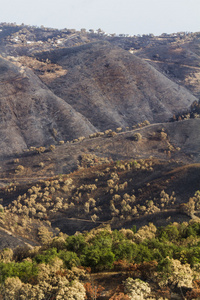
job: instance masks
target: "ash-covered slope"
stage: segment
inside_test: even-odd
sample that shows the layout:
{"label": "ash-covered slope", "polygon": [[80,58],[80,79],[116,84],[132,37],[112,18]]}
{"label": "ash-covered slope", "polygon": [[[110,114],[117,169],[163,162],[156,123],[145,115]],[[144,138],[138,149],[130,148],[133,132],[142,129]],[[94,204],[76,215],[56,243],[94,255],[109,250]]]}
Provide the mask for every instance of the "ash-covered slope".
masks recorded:
{"label": "ash-covered slope", "polygon": [[71,106],[51,92],[30,69],[24,68],[17,66],[5,59],[0,58],[0,125],[0,135],[1,143],[0,154],[6,155],[8,154],[12,154],[16,151],[20,152],[30,146],[42,146],[49,145],[61,139],[69,139],[94,132],[95,128],[80,114],[75,111]]}
{"label": "ash-covered slope", "polygon": [[173,81],[181,85],[186,87],[189,91],[198,98],[200,97],[200,87],[199,83],[200,77],[200,40],[198,36],[196,38],[194,37],[191,41],[186,39],[179,43],[171,43],[150,45],[149,47],[142,49],[138,50],[136,54],[139,57],[145,59],[153,66]]}
{"label": "ash-covered slope", "polygon": [[50,59],[52,62],[62,66],[62,68],[67,70],[67,74],[47,82],[48,87],[58,96],[63,99],[79,112],[89,119],[94,126],[101,130],[118,126],[129,126],[147,119],[151,122],[159,122],[168,120],[175,112],[187,109],[196,98],[184,88],[178,85],[166,77],[147,62],[131,54],[124,50],[114,46],[107,42],[99,42],[77,47],[60,49],[50,52],[43,52],[35,56],[39,59]]}

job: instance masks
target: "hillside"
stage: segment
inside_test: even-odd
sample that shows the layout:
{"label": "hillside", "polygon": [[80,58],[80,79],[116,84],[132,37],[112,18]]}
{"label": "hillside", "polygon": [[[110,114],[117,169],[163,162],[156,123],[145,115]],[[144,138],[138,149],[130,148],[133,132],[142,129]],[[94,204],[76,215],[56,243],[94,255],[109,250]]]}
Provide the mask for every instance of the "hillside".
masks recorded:
{"label": "hillside", "polygon": [[178,32],[180,33],[168,34],[163,34],[160,36],[145,35],[131,38],[123,37],[107,38],[111,43],[131,52],[132,53],[148,62],[159,71],[178,84],[184,86],[199,98],[199,84],[200,62],[200,54],[199,50],[200,36],[199,32],[194,33]]}
{"label": "hillside", "polygon": [[[125,128],[147,120],[151,123],[167,121],[176,113],[189,110],[192,103],[198,100],[198,82],[197,78],[199,58],[198,53],[198,35],[184,36],[180,40],[179,36],[155,37],[150,36],[138,37],[109,37],[100,33],[88,33],[84,31],[79,32],[67,29],[61,30],[4,24],[1,24],[0,38],[2,83],[1,88],[3,123],[0,134],[2,140],[1,155],[7,154],[11,155],[31,147],[49,146],[62,140],[66,141],[83,136],[88,136],[91,132],[102,131],[110,128],[114,130],[118,127]],[[173,77],[170,72],[163,72],[163,67],[161,61],[165,67],[180,66],[177,70],[179,77]],[[186,75],[192,78],[192,72],[196,72],[192,85],[186,85]],[[182,69],[181,65],[188,66],[185,74]]]}
{"label": "hillside", "polygon": [[31,146],[43,146],[53,144],[60,139],[72,139],[81,135],[89,134],[95,131],[94,126],[79,113],[74,110],[70,105],[52,93],[30,69],[24,68],[17,66],[6,59],[0,57],[0,75],[1,83],[0,88],[1,96],[0,109],[1,113],[0,117],[1,121],[0,133],[1,139],[1,156],[12,155],[16,152],[21,152]]}
{"label": "hillside", "polygon": [[67,71],[65,75],[45,81],[49,88],[58,96],[63,99],[72,106],[77,111],[83,114],[99,130],[114,129],[117,127],[126,127],[147,120],[152,123],[166,121],[177,111],[186,110],[196,98],[185,89],[174,83],[157,71],[150,65],[146,62],[127,52],[108,43],[100,42],[77,47],[73,47],[73,49],[64,49],[55,51],[48,53],[37,54],[37,57],[44,60],[48,59],[57,64]]}
{"label": "hillside", "polygon": [[[11,206],[11,211],[19,216],[19,210],[12,210],[13,200],[20,199],[29,194],[40,194],[38,201],[42,203],[36,214],[36,221],[50,220],[53,228],[58,227],[69,234],[95,227],[102,223],[107,222],[118,228],[135,224],[142,225],[146,224],[154,218],[154,210],[146,214],[141,211],[140,218],[133,218],[132,212],[127,220],[128,215],[120,221],[112,220],[113,215],[108,211],[115,193],[120,197],[121,201],[125,194],[136,197],[139,205],[144,207],[148,201],[157,199],[155,204],[160,210],[160,194],[163,190],[170,195],[174,192],[176,196],[176,202],[168,204],[164,211],[155,210],[157,214],[157,220],[153,219],[154,224],[166,224],[166,220],[171,216],[170,220],[185,220],[178,207],[182,203],[187,203],[199,188],[199,138],[199,119],[191,119],[178,122],[149,125],[129,131],[119,133],[114,136],[106,134],[102,137],[86,138],[85,140],[59,145],[52,151],[46,150],[42,153],[33,150],[6,160],[2,161],[0,177],[2,188],[0,196],[4,208]],[[85,203],[91,198],[96,204],[91,211],[86,212]],[[22,202],[23,208],[21,212],[24,219],[27,214],[24,210],[25,206],[29,205],[29,200]],[[97,221],[90,218],[94,215],[98,215]],[[10,226],[9,221],[5,228],[11,230]],[[115,180],[109,185],[108,183],[110,179]],[[51,209],[47,203],[51,201]],[[34,186],[33,192],[28,192]],[[137,205],[133,200],[133,206]]]}
{"label": "hillside", "polygon": [[179,33],[170,35],[164,34],[158,37],[152,35],[132,36],[105,34],[102,30],[78,31],[66,28],[62,30],[40,27],[0,23],[0,138],[1,142],[0,155],[0,299],[72,299],[125,300],[134,299],[139,291],[144,299],[198,299],[200,295],[199,249],[200,233],[200,194],[199,190],[200,162],[200,102],[199,97],[200,33]]}
{"label": "hillside", "polygon": [[[197,118],[171,123],[151,124],[142,128],[138,128],[126,131],[122,131],[117,134],[109,131],[100,136],[96,134],[92,137],[86,136],[83,140],[74,139],[71,143],[58,144],[53,148],[45,147],[42,154],[38,149],[33,148],[24,152],[23,154],[17,153],[13,156],[3,159],[1,163],[0,178],[3,185],[13,181],[24,180],[26,183],[26,179],[36,181],[38,177],[43,177],[47,178],[55,175],[69,173],[75,171],[81,163],[81,159],[84,155],[93,157],[90,163],[94,163],[95,158],[102,163],[113,161],[128,159],[145,159],[151,156],[159,159],[168,161],[169,159],[177,160],[185,164],[192,163],[200,163],[199,152],[199,147],[200,143],[199,138],[199,124],[200,120]],[[24,167],[19,173],[17,169],[20,164]],[[139,133],[141,138],[138,142],[135,137]]]}
{"label": "hillside", "polygon": [[145,49],[140,49],[136,55],[143,58],[172,80],[185,87],[192,92],[195,96],[200,97],[199,83],[200,75],[200,57],[199,44],[200,40],[198,35],[192,41],[189,37],[185,39],[184,38],[177,43],[173,43],[162,45],[153,45]]}

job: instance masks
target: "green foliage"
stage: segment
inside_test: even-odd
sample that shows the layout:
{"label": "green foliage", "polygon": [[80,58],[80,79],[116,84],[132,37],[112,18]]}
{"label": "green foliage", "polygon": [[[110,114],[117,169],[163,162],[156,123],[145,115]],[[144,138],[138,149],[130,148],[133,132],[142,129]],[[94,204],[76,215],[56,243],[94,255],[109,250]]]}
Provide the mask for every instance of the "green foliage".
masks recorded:
{"label": "green foliage", "polygon": [[137,257],[135,259],[136,262],[150,261],[154,260],[154,253],[150,250],[148,246],[142,243],[138,245],[138,250]]}
{"label": "green foliage", "polygon": [[160,261],[157,267],[157,269],[162,275],[162,277],[163,279],[168,277],[172,270],[172,266],[171,262],[168,257]]}
{"label": "green foliage", "polygon": [[98,270],[109,269],[112,267],[113,263],[115,260],[115,256],[112,250],[112,243],[113,243],[112,239],[112,235],[109,231],[104,230],[95,235],[90,241],[90,244],[84,249],[83,254],[81,257],[81,261],[83,265],[89,266],[94,269]]}
{"label": "green foliage", "polygon": [[[80,260],[81,264],[85,266],[90,266],[94,270],[111,269],[115,260],[125,260],[129,262],[135,261],[136,263],[149,262],[154,260],[162,264],[167,257],[171,259],[177,259],[181,261],[181,263],[188,263],[192,266],[200,262],[200,248],[199,244],[191,246],[190,244],[184,244],[185,239],[191,236],[194,237],[200,235],[200,223],[195,223],[190,225],[181,224],[178,226],[171,224],[165,227],[158,228],[156,234],[156,238],[146,239],[138,244],[127,238],[120,232],[116,230],[112,232],[105,230],[100,231],[89,240],[89,242],[86,242],[84,235],[71,236],[67,238],[66,245],[67,250],[75,252]],[[133,233],[137,231],[135,225],[132,229]],[[184,246],[181,246],[182,242]],[[67,267],[70,267],[69,263]]]}
{"label": "green foliage", "polygon": [[121,162],[119,161],[121,160],[117,160],[116,162],[116,166],[119,167]]}
{"label": "green foliage", "polygon": [[135,234],[137,232],[137,228],[136,225],[133,225],[131,229]]}
{"label": "green foliage", "polygon": [[59,258],[63,260],[64,265],[66,268],[71,269],[73,267],[81,266],[80,265],[80,260],[75,252],[68,251],[62,250],[61,250],[58,255]]}
{"label": "green foliage", "polygon": [[172,244],[168,244],[164,241],[160,240],[157,238],[151,240],[145,241],[145,243],[150,251],[152,251],[154,255],[154,259],[158,261],[159,261],[167,257],[167,256],[171,258],[173,257],[173,253],[175,252],[177,248],[176,245]]}
{"label": "green foliage", "polygon": [[184,234],[185,234],[184,237],[187,237],[192,235],[193,236],[200,236],[200,223],[195,223],[190,225],[185,229]]}
{"label": "green foliage", "polygon": [[[188,264],[192,267],[200,263],[200,223],[193,223],[189,224],[185,223],[183,224],[171,224],[165,227],[158,228],[153,237],[151,237],[135,242],[134,236],[131,238],[126,235],[126,229],[120,231],[116,230],[99,229],[86,233],[67,237],[66,241],[61,250],[51,246],[47,249],[40,249],[39,253],[32,257],[33,261],[28,261],[5,263],[0,263],[0,268],[1,282],[4,282],[7,277],[18,277],[24,282],[29,282],[30,278],[37,278],[37,268],[38,264],[50,264],[57,257],[63,261],[63,268],[70,269],[81,266],[91,267],[93,271],[112,270],[115,261],[124,261],[128,265],[137,265],[148,264],[154,261],[156,264],[157,271],[163,279],[169,275],[171,266],[169,261],[178,261],[182,264]],[[136,232],[136,227],[132,227],[132,231]],[[146,234],[141,231],[140,234]]]}
{"label": "green foliage", "polygon": [[34,259],[37,263],[46,263],[44,264],[50,263],[57,255],[58,257],[57,249],[55,248],[51,248],[47,250],[42,253],[37,254]]}
{"label": "green foliage", "polygon": [[85,241],[85,239],[83,235],[81,234],[77,234],[79,235],[69,236],[66,240],[66,248],[69,252],[70,251],[78,253],[82,253],[82,252],[86,246],[88,244]]}
{"label": "green foliage", "polygon": [[0,263],[0,278],[1,282],[4,282],[6,278],[11,277],[18,277],[24,282],[29,282],[29,280],[36,276],[38,272],[37,265],[34,263],[27,261],[23,261],[25,262],[17,263],[13,262],[5,264],[6,263]]}
{"label": "green foliage", "polygon": [[136,244],[131,242],[131,241],[128,240],[124,240],[114,244],[112,249],[114,254],[115,254],[116,260],[124,260],[124,259],[128,261],[132,261],[136,257],[138,252],[138,248]]}
{"label": "green foliage", "polygon": [[179,236],[179,231],[176,226],[171,225],[167,225],[164,229],[162,227],[160,230],[159,234],[159,238],[164,241],[167,240],[175,241],[178,240]]}
{"label": "green foliage", "polygon": [[109,247],[107,248],[91,246],[91,247],[86,248],[83,255],[81,257],[81,263],[86,266],[90,267],[95,270],[101,270],[108,269],[112,268],[113,263],[115,260],[115,256],[111,249]]}
{"label": "green foliage", "polygon": [[111,233],[105,230],[103,231],[102,231],[96,235],[95,236],[90,242],[94,245],[101,248],[101,247],[106,248],[110,248],[112,245],[112,234],[109,234]]}

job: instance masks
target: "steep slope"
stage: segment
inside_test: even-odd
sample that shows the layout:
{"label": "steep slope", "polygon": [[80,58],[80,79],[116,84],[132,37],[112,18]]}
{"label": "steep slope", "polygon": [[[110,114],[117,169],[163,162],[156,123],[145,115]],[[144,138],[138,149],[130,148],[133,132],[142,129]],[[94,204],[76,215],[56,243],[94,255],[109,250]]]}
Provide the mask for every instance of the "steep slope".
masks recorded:
{"label": "steep slope", "polygon": [[107,42],[98,42],[78,47],[58,49],[58,50],[36,54],[36,57],[41,60],[50,59],[52,62],[62,66],[62,68],[67,70],[67,74],[62,76],[45,82],[52,91],[58,96],[63,99],[79,112],[89,119],[92,124],[100,130],[111,128],[118,126],[126,127],[146,119],[152,122],[159,122],[168,120],[175,112],[183,110],[189,107],[196,98],[185,89],[170,80],[145,61],[131,54],[126,51],[114,46]]}
{"label": "steep slope", "polygon": [[69,139],[94,132],[95,128],[80,114],[75,111],[71,106],[61,99],[56,96],[50,91],[47,88],[31,70],[17,66],[3,58],[0,58],[0,91],[1,95],[0,102],[0,118],[1,122],[0,131],[1,145],[0,154],[5,155],[12,154],[16,151],[20,152],[30,146],[42,146],[49,145],[61,139]]}
{"label": "steep slope", "polygon": [[157,44],[151,45],[149,47],[136,51],[135,53],[138,57],[146,59],[152,65],[172,80],[184,86],[193,93],[196,97],[200,98],[200,89],[199,85],[200,75],[200,40],[198,35],[191,40],[189,38],[175,43],[161,45]]}

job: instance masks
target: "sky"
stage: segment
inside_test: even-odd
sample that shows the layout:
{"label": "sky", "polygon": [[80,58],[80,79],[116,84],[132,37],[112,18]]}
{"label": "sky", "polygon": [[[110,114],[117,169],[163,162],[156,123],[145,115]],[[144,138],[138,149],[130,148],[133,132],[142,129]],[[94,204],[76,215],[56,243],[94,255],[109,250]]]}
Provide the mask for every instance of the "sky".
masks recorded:
{"label": "sky", "polygon": [[79,30],[82,28],[95,30],[99,28],[108,33],[124,34],[128,34],[132,35],[153,33],[155,35],[159,35],[163,33],[173,33],[182,31],[193,32],[200,31],[200,0],[54,0],[1,0],[0,22],[4,22],[31,25],[35,25],[61,29],[66,28]]}

